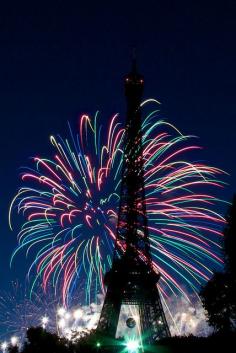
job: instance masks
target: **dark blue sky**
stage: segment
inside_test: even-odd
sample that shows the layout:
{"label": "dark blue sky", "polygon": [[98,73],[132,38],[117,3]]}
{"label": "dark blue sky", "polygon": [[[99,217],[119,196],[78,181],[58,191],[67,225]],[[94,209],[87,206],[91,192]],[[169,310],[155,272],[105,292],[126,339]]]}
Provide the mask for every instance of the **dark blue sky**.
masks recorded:
{"label": "dark blue sky", "polygon": [[0,108],[1,128],[0,149],[1,153],[0,194],[0,290],[8,288],[10,281],[16,277],[25,278],[25,259],[22,253],[13,269],[9,270],[9,257],[16,244],[16,234],[9,232],[7,218],[9,204],[19,185],[19,167],[29,164],[29,157],[39,154],[49,155],[49,135],[55,133],[64,134],[68,120],[75,121],[80,112],[89,112],[93,114],[98,108],[107,119],[114,111],[124,113],[125,105],[122,76],[130,69],[130,53],[133,46],[137,47],[139,68],[145,79],[145,97],[155,97],[162,102],[162,116],[174,124],[185,133],[200,136],[199,142],[205,149],[203,154],[207,162],[228,171],[232,176],[228,179],[230,185],[224,192],[225,199],[229,200],[235,190],[236,140],[236,6],[235,0],[213,1],[119,1],[77,1],[74,6],[66,5],[67,1],[57,1],[53,4],[50,0],[45,8],[41,2],[33,2],[29,5],[21,1],[10,2],[0,6]]}

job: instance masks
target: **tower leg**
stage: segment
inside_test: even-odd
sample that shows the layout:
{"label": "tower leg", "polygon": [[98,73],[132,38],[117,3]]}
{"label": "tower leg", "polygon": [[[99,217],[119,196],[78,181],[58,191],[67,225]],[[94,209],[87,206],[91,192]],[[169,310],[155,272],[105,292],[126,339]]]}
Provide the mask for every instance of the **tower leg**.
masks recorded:
{"label": "tower leg", "polygon": [[108,286],[107,292],[105,298],[100,317],[99,322],[97,328],[98,332],[102,332],[104,333],[108,336],[115,338],[117,328],[118,324],[121,307],[121,297],[120,295]]}
{"label": "tower leg", "polygon": [[142,338],[143,342],[147,344],[151,344],[157,341],[162,338],[170,337],[170,333],[163,309],[158,292],[154,300],[154,297],[149,301],[140,305],[139,309],[141,332],[145,334]]}

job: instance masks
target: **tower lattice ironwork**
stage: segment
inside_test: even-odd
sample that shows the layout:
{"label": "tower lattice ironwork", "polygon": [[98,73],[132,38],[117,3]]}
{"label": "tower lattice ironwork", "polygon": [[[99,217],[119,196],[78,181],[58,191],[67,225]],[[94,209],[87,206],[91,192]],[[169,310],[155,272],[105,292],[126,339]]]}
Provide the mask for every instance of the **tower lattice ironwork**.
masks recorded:
{"label": "tower lattice ironwork", "polygon": [[125,140],[120,205],[119,209],[116,240],[113,261],[111,270],[105,276],[105,283],[107,290],[98,326],[98,331],[115,338],[120,313],[121,305],[137,305],[139,309],[139,314],[142,336],[150,343],[164,337],[170,336],[170,333],[161,302],[157,286],[160,275],[154,271],[151,258],[146,209],[144,182],[144,168],[142,138],[141,115],[140,105],[143,91],[144,80],[142,76],[137,73],[135,61],[133,63],[132,71],[125,79],[125,92],[127,100],[127,112]]}

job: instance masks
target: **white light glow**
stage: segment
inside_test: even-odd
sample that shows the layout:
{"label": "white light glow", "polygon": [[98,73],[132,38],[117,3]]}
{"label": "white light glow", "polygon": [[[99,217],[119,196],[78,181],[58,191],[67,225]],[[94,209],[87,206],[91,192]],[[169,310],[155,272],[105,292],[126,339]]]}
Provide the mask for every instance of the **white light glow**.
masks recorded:
{"label": "white light glow", "polygon": [[62,307],[58,309],[57,314],[62,317],[64,316],[66,312],[65,308]]}
{"label": "white light glow", "polygon": [[83,311],[80,309],[78,309],[74,311],[73,315],[75,320],[77,320],[81,318],[83,314]]}
{"label": "white light glow", "polygon": [[7,342],[3,342],[1,345],[1,348],[4,352],[6,350],[8,346]]}
{"label": "white light glow", "polygon": [[45,325],[48,323],[49,319],[47,316],[43,316],[45,317],[42,317],[42,324]]}
{"label": "white light glow", "polygon": [[69,320],[71,318],[71,314],[68,312],[66,312],[64,316],[66,320]]}
{"label": "white light glow", "polygon": [[60,328],[64,328],[66,324],[65,320],[63,318],[59,320],[58,325]]}
{"label": "white light glow", "polygon": [[10,342],[11,340],[11,345],[16,346],[18,342],[18,337],[14,336],[12,336]]}
{"label": "white light glow", "polygon": [[134,340],[130,340],[132,341],[128,341],[126,344],[126,346],[129,352],[135,352],[139,347],[139,342]]}

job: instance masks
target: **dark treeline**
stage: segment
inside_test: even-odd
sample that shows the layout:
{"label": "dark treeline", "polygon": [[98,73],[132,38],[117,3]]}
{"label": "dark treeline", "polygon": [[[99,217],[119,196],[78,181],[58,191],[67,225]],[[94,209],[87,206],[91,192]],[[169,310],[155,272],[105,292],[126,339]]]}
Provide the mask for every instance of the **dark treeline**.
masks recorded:
{"label": "dark treeline", "polygon": [[232,204],[229,209],[228,213],[226,216],[226,226],[224,230],[222,249],[224,261],[224,268],[223,272],[216,272],[211,279],[201,291],[200,294],[203,305],[206,311],[209,324],[218,332],[225,333],[235,331],[236,323],[236,195],[234,195]]}
{"label": "dark treeline", "polygon": [[[9,347],[8,352],[11,353],[89,353],[115,353],[128,352],[121,340],[116,340],[108,341],[94,333],[84,336],[73,343],[54,334],[47,332],[40,327],[36,328],[30,328],[27,332],[27,339],[20,352],[17,347]],[[189,336],[183,337],[177,336],[164,339],[154,346],[148,347],[144,347],[144,352],[173,353],[223,353],[227,348],[227,353],[233,352],[236,340],[236,333],[232,332],[227,334],[217,333],[207,337],[201,337]]]}
{"label": "dark treeline", "polygon": [[212,335],[208,337],[198,337],[190,335],[185,337],[177,336],[169,338],[162,340],[159,346],[157,346],[155,350],[154,348],[154,352],[165,353],[225,353],[229,353],[234,352],[235,348],[236,338],[236,333],[234,332],[227,333],[229,334],[217,333]]}
{"label": "dark treeline", "polygon": [[[95,353],[102,352],[106,353],[111,352],[120,352],[124,347],[121,348],[122,342],[119,340],[108,340],[98,335],[95,330],[88,334],[86,333],[82,334],[77,340],[76,333],[73,341],[62,338],[55,334],[48,332],[41,327],[33,327],[27,330],[25,343],[20,351],[17,346],[10,346],[8,349],[8,353],[75,353]],[[120,349],[117,351],[118,347]]]}

